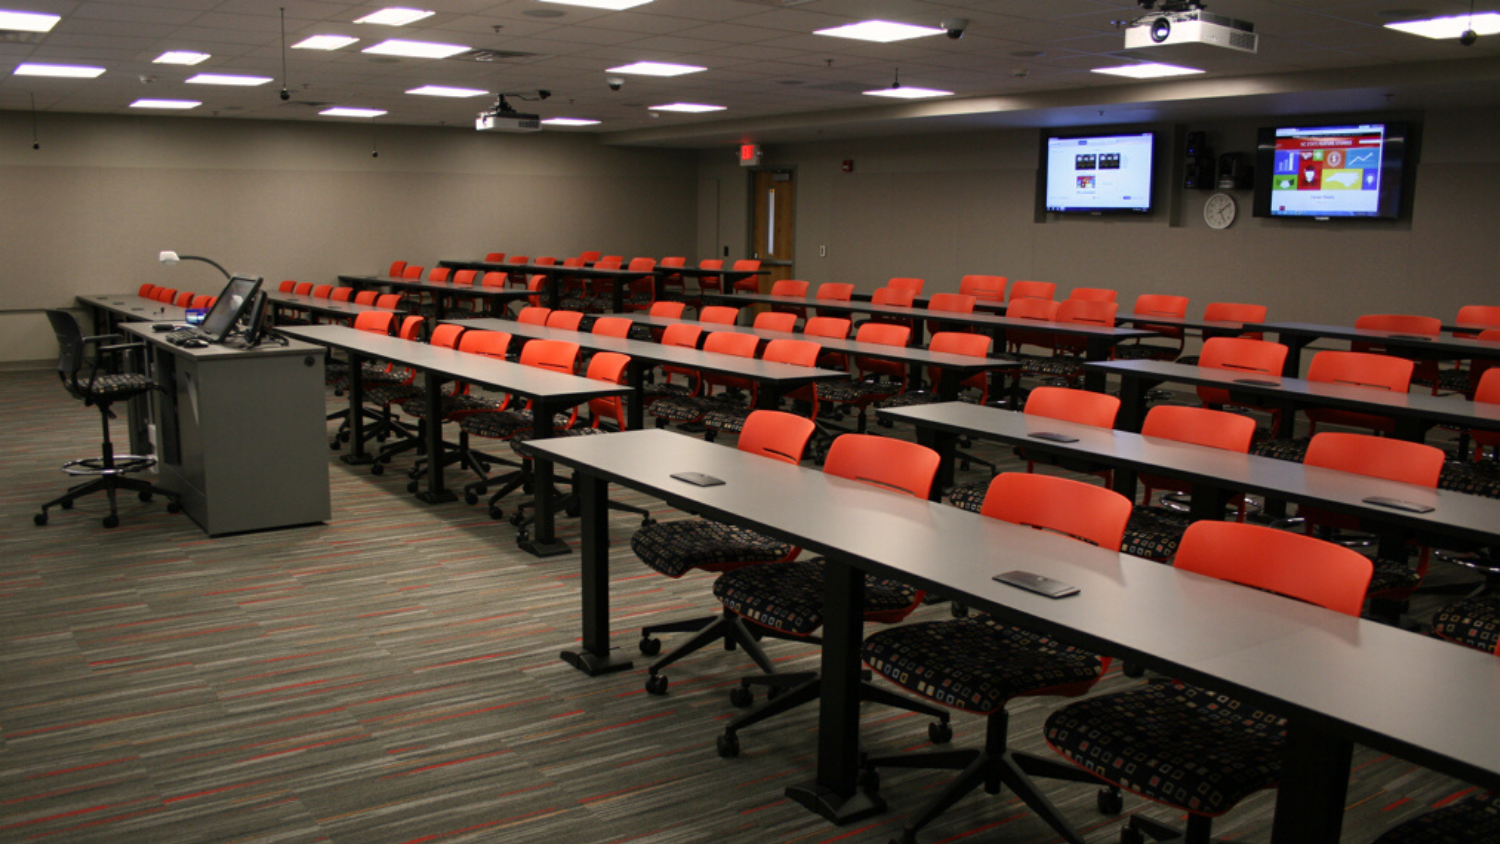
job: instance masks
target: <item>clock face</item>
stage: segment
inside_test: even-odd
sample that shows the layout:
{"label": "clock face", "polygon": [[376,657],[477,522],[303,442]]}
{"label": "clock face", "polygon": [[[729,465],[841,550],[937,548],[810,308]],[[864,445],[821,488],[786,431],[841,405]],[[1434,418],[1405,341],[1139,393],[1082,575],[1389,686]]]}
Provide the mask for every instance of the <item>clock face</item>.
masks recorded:
{"label": "clock face", "polygon": [[1216,193],[1210,197],[1205,204],[1203,213],[1206,223],[1213,229],[1220,230],[1228,228],[1234,221],[1237,209],[1236,203],[1232,196],[1222,193]]}

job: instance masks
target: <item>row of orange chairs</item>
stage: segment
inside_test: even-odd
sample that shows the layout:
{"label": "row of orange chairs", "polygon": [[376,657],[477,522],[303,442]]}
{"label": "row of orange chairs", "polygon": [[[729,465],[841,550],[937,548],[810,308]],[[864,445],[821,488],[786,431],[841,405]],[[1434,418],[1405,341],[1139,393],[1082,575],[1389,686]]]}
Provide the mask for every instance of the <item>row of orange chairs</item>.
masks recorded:
{"label": "row of orange chairs", "polygon": [[184,308],[204,309],[212,307],[218,297],[206,294],[196,294],[191,291],[179,291],[173,288],[159,287],[153,284],[147,283],[141,285],[138,291],[138,295],[166,304]]}

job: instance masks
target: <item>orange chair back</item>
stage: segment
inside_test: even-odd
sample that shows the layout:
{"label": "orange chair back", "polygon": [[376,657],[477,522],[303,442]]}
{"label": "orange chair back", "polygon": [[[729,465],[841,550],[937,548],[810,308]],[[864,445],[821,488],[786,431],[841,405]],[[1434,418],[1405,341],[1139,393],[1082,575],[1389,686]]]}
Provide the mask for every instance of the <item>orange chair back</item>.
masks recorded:
{"label": "orange chair back", "polygon": [[763,360],[807,367],[814,367],[821,349],[817,344],[810,341],[791,339],[775,339],[768,343],[762,355]]}
{"label": "orange chair back", "polygon": [[[1473,401],[1483,403],[1500,405],[1500,366],[1492,366],[1481,375],[1475,390]],[[1475,460],[1482,459],[1484,448],[1500,448],[1500,432],[1474,429],[1469,432],[1478,447],[1475,451]],[[1499,329],[1493,329],[1483,333],[1500,335]],[[1495,339],[1500,340],[1499,335]]]}
{"label": "orange chair back", "polygon": [[293,292],[298,295],[310,295],[315,284],[311,282],[300,282],[295,285]]}
{"label": "orange chair back", "polygon": [[375,305],[380,294],[376,291],[372,290],[358,291],[354,296],[354,303],[362,305]]}
{"label": "orange chair back", "polygon": [[621,338],[627,338],[634,324],[632,320],[624,317],[605,316],[596,318],[591,328],[591,333],[601,336]]}
{"label": "orange chair back", "polygon": [[575,331],[579,330],[584,316],[583,312],[568,310],[554,310],[547,315],[544,324],[548,327]]}
{"label": "orange chair back", "polygon": [[1006,316],[1021,319],[1032,319],[1042,321],[1056,321],[1057,313],[1060,303],[1045,298],[1017,298],[1013,297],[1007,309]]}
{"label": "orange chair back", "polygon": [[377,307],[393,310],[398,308],[401,303],[401,294],[395,293],[388,293],[386,294],[378,294],[373,304]]}
{"label": "orange chair back", "polygon": [[433,330],[429,338],[429,344],[433,346],[454,349],[458,348],[461,336],[466,332],[465,327],[451,323],[439,323]]}
{"label": "orange chair back", "polygon": [[774,282],[770,291],[771,295],[795,297],[806,297],[810,287],[810,282],[804,280],[788,279],[782,279]]}
{"label": "orange chair back", "polygon": [[1142,294],[1136,298],[1133,313],[1160,316],[1167,316],[1180,318],[1185,317],[1189,302],[1188,297],[1175,295],[1161,294]]}
{"label": "orange chair back", "polygon": [[[1242,337],[1215,337],[1204,341],[1198,366],[1249,374],[1262,374],[1278,376],[1282,373],[1289,348],[1282,344]],[[1204,405],[1221,406],[1231,402],[1228,390],[1214,387],[1198,386],[1197,393]]]}
{"label": "orange chair back", "polygon": [[928,498],[940,461],[938,454],[930,448],[908,441],[866,434],[849,433],[838,436],[830,446],[823,469],[825,473],[920,498]]}
{"label": "orange chair back", "polygon": [[330,300],[336,302],[347,302],[351,300],[355,291],[350,287],[337,287],[330,292]]}
{"label": "orange chair back", "polygon": [[185,291],[178,292],[178,294],[173,303],[179,307],[188,307],[191,303],[195,295],[192,291]]}
{"label": "orange chair back", "polygon": [[1059,304],[1056,314],[1056,321],[1061,322],[1093,325],[1111,328],[1115,323],[1115,317],[1118,311],[1118,302],[1093,299],[1077,299],[1071,298]]}
{"label": "orange chair back", "polygon": [[[759,270],[761,263],[758,259],[743,259],[735,261],[731,268],[731,272],[749,272]],[[735,282],[734,289],[740,291],[753,293],[759,291],[759,276],[751,276]]]}
{"label": "orange chair back", "polygon": [[1026,298],[1031,298],[1051,300],[1055,297],[1056,283],[1035,281],[1019,281],[1011,283],[1008,295],[1011,301]]}
{"label": "orange chair back", "polygon": [[602,256],[602,251],[594,250],[588,250],[580,253],[578,257],[584,265],[585,264],[599,260]]}
{"label": "orange chair back", "polygon": [[1441,449],[1425,444],[1363,434],[1338,432],[1321,432],[1311,437],[1304,464],[1421,486],[1435,488],[1446,457]]}
{"label": "orange chair back", "polygon": [[391,277],[401,277],[407,265],[406,261],[394,261],[390,264],[387,275]]}
{"label": "orange chair back", "polygon": [[[630,356],[624,354],[604,351],[595,353],[589,362],[585,375],[590,379],[613,384],[624,384],[626,380],[626,370],[631,361]],[[623,431],[627,429],[627,423],[623,398],[619,396],[608,396],[589,399],[588,406],[593,426],[597,428],[603,419],[608,418],[613,420],[618,430]]]}
{"label": "orange chair back", "polygon": [[539,266],[554,266],[557,262],[557,258],[553,256],[539,256],[530,261],[531,264]]}
{"label": "orange chair back", "polygon": [[1351,549],[1315,538],[1252,524],[1204,520],[1192,523],[1182,538],[1174,563],[1176,568],[1279,594],[1352,616],[1359,616],[1373,572],[1372,562]]}
{"label": "orange chair back", "polygon": [[647,257],[637,257],[631,259],[627,268],[629,271],[644,272],[653,270],[656,266],[656,259]]}
{"label": "orange chair back", "polygon": [[513,336],[507,332],[483,330],[471,330],[464,333],[459,341],[458,350],[464,352],[471,353],[502,360],[506,359],[507,352]]}
{"label": "orange chair back", "polygon": [[833,301],[851,301],[855,286],[851,283],[826,282],[820,285],[815,294],[815,299]]}
{"label": "orange chair back", "polygon": [[1247,454],[1256,429],[1255,421],[1250,417],[1239,414],[1197,407],[1162,405],[1152,408],[1147,414],[1140,432],[1146,436],[1167,439]]}
{"label": "orange chair back", "polygon": [[[722,277],[715,275],[697,277],[700,291],[722,291]],[[722,270],[724,262],[722,259],[704,259],[699,262],[698,268],[704,270]]]}
{"label": "orange chair back", "polygon": [[397,336],[401,339],[414,341],[419,339],[425,322],[424,316],[407,316],[402,319]]}
{"label": "orange chair back", "polygon": [[416,266],[408,265],[402,272],[401,277],[405,279],[420,279],[425,268],[421,266]]}
{"label": "orange chair back", "polygon": [[451,274],[451,269],[443,267],[435,267],[427,274],[427,280],[431,282],[437,282],[442,283],[447,282]]}
{"label": "orange chair back", "polygon": [[572,375],[576,372],[581,346],[575,342],[551,339],[530,339],[523,348],[519,360],[521,364]]}
{"label": "orange chair back", "polygon": [[982,515],[1012,523],[1057,533],[1113,551],[1119,550],[1132,509],[1131,500],[1113,490],[1066,478],[1039,474],[1008,472],[996,476],[989,485],[981,509]]}
{"label": "orange chair back", "polygon": [[791,332],[795,330],[797,315],[793,313],[767,311],[756,315],[753,324],[753,328],[783,332]]}
{"label": "orange chair back", "polygon": [[157,289],[156,285],[149,283],[144,283],[138,289],[138,296],[146,298],[150,298],[153,292]]}
{"label": "orange chair back", "polygon": [[[933,352],[966,355],[979,358],[988,357],[991,351],[991,338],[985,334],[970,332],[956,332],[950,331],[933,333],[928,349]],[[980,403],[984,404],[988,402],[989,379],[985,373],[980,373],[961,382],[960,387],[977,389],[981,391]],[[937,384],[940,380],[942,370],[938,367],[932,367],[929,373],[930,383]]]}
{"label": "orange chair back", "polygon": [[496,263],[503,262],[506,256],[504,252],[490,252],[485,255],[484,261],[488,263]]}
{"label": "orange chair back", "polygon": [[389,336],[396,317],[395,313],[391,311],[366,311],[357,315],[353,325],[355,329]]}
{"label": "orange chair back", "polygon": [[[1204,320],[1246,323],[1265,323],[1267,316],[1267,307],[1263,305],[1240,303],[1212,302],[1205,307]],[[1246,332],[1239,335],[1243,339],[1261,340],[1265,335],[1261,332]]]}
{"label": "orange chair back", "polygon": [[669,326],[665,329],[660,342],[664,345],[696,349],[703,330],[700,325],[689,323],[677,323]]}
{"label": "orange chair back", "polygon": [[330,299],[334,288],[332,285],[324,284],[315,286],[311,292],[311,295],[316,298]]}
{"label": "orange chair back", "polygon": [[1035,387],[1029,395],[1024,407],[1024,412],[1029,415],[1056,419],[1103,428],[1113,428],[1121,401],[1116,397],[1101,393],[1057,387]]}
{"label": "orange chair back", "polygon": [[530,257],[523,255],[511,255],[506,262],[515,265],[526,264],[530,263]]}
{"label": "orange chair back", "polygon": [[[1485,326],[1490,326],[1500,328],[1500,306],[1466,305],[1459,309],[1456,320],[1459,324]],[[1477,335],[1470,333],[1455,333],[1454,337],[1472,339]]]}
{"label": "orange chair back", "polygon": [[623,263],[623,258],[618,256],[605,256],[594,263],[593,267],[596,269],[603,269],[607,270],[620,269]]}
{"label": "orange chair back", "polygon": [[668,269],[685,268],[686,261],[685,257],[677,256],[663,257],[658,263],[658,267]]}
{"label": "orange chair back", "polygon": [[1358,352],[1322,351],[1314,355],[1308,370],[1308,380],[1332,383],[1341,383],[1400,392],[1408,391],[1414,366],[1413,361],[1402,358],[1384,355]]}
{"label": "orange chair back", "polygon": [[664,300],[653,303],[648,312],[652,316],[656,317],[675,318],[681,318],[686,307],[686,303],[681,301],[668,301]]}
{"label": "orange chair back", "polygon": [[973,295],[961,293],[945,293],[936,293],[929,298],[927,306],[929,310],[959,313],[973,313],[977,299]]}
{"label": "orange chair back", "polygon": [[916,293],[908,289],[888,287],[883,287],[875,290],[872,294],[871,303],[875,305],[884,305],[902,307],[912,307]]}
{"label": "orange chair back", "polygon": [[526,306],[521,309],[517,316],[517,322],[525,324],[540,325],[545,325],[548,317],[551,312],[548,308],[537,306]]}
{"label": "orange chair back", "polygon": [[759,339],[753,335],[730,332],[710,332],[703,342],[703,350],[707,352],[713,352],[749,358],[753,358],[759,344]]}
{"label": "orange chair back", "polygon": [[709,324],[735,325],[739,316],[739,310],[735,308],[726,306],[707,306],[701,309],[699,316],[699,322]]}
{"label": "orange chair back", "polygon": [[[905,346],[909,345],[912,328],[906,325],[892,323],[866,322],[856,330],[855,341],[894,346]],[[881,374],[905,382],[907,375],[906,365],[898,361],[862,357],[855,355],[855,364],[864,374]]]}
{"label": "orange chair back", "polygon": [[981,301],[1003,302],[1007,280],[1006,277],[989,275],[966,275],[960,280],[959,293],[970,295]]}
{"label": "orange chair back", "polygon": [[211,308],[216,297],[206,294],[201,294],[193,297],[190,307],[196,309],[202,309]]}
{"label": "orange chair back", "polygon": [[913,298],[920,295],[925,285],[925,280],[920,278],[910,277],[891,277],[885,287],[902,290],[909,290],[912,294]]}
{"label": "orange chair back", "polygon": [[1082,287],[1073,289],[1069,295],[1068,299],[1101,302],[1116,302],[1118,297],[1117,291],[1103,288]]}
{"label": "orange chair back", "polygon": [[809,318],[803,328],[803,333],[810,336],[817,336],[844,339],[848,338],[852,320],[846,318],[819,316]]}
{"label": "orange chair back", "polygon": [[1442,322],[1439,318],[1404,314],[1369,314],[1358,317],[1355,322],[1355,327],[1361,329],[1428,336],[1440,336],[1442,329]]}
{"label": "orange chair back", "polygon": [[739,450],[792,464],[800,462],[807,443],[816,427],[811,419],[782,411],[761,409],[752,411],[743,424],[737,444]]}
{"label": "orange chair back", "polygon": [[463,269],[455,272],[452,278],[452,283],[456,286],[466,286],[471,287],[474,285],[477,271],[472,269]]}

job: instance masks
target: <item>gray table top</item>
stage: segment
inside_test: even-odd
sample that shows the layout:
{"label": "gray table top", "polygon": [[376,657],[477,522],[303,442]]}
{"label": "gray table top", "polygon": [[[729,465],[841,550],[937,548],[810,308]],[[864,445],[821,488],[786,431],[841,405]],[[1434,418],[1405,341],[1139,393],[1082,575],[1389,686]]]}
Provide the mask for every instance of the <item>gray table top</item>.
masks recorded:
{"label": "gray table top", "polygon": [[320,362],[325,350],[319,345],[292,340],[285,344],[274,342],[264,342],[251,349],[245,348],[239,337],[232,337],[223,344],[213,344],[200,348],[186,348],[168,343],[164,338],[165,332],[155,331],[154,325],[169,325],[175,328],[182,327],[180,322],[149,323],[145,322],[133,322],[121,325],[121,330],[140,338],[155,348],[167,350],[175,355],[199,361],[213,361],[251,357],[268,357],[298,355],[316,355]]}
{"label": "gray table top", "polygon": [[92,308],[101,309],[121,318],[138,321],[172,321],[181,322],[185,317],[185,308],[167,304],[132,293],[121,294],[87,294],[75,296],[78,301]]}
{"label": "gray table top", "polygon": [[[1431,535],[1500,545],[1500,500],[1413,485],[1276,459],[1029,415],[1021,412],[949,402],[939,404],[877,411],[883,417],[923,427],[1026,446],[1037,451],[1086,458],[1092,462],[1185,479],[1193,483],[1278,498],[1355,515]],[[1383,496],[1435,508],[1430,513],[1416,513],[1365,503],[1371,496]],[[1038,432],[1052,432],[1076,438],[1076,442],[1061,443],[1033,437]]]}
{"label": "gray table top", "polygon": [[1233,372],[1181,363],[1144,360],[1088,362],[1085,367],[1101,372],[1127,377],[1224,388],[1236,392],[1299,405],[1333,407],[1389,416],[1418,418],[1434,423],[1495,430],[1500,429],[1500,405],[1472,401],[1458,396],[1435,396],[1425,392],[1400,393],[1345,384],[1319,382],[1281,376]]}
{"label": "gray table top", "polygon": [[[1493,729],[1493,704],[1500,685],[1500,661],[1490,655],[1379,624],[923,500],[914,499],[664,431],[643,429],[609,437],[553,440],[533,445],[537,452],[567,466],[652,494],[689,511],[750,526],[877,574],[897,577],[953,597],[1012,623],[1033,627],[1084,647],[1135,660],[1148,667],[1265,705],[1318,731],[1339,735],[1490,788],[1500,787],[1500,731]],[[1020,567],[1079,587],[1078,595],[1056,601],[993,582],[993,574]],[[703,472],[726,480],[720,487],[694,487],[669,476],[684,471]]]}
{"label": "gray table top", "polygon": [[1267,322],[1245,325],[1247,329],[1303,337],[1321,337],[1366,342],[1404,351],[1433,351],[1468,357],[1485,357],[1500,358],[1500,342],[1441,336],[1425,336],[1357,328],[1350,326],[1332,325],[1298,322]]}
{"label": "gray table top", "polygon": [[502,331],[527,339],[561,339],[579,343],[581,347],[593,351],[607,351],[625,354],[640,360],[747,378],[761,383],[774,384],[789,388],[822,380],[847,378],[848,374],[840,371],[799,366],[660,344],[654,342],[601,336],[589,333],[490,318],[445,321],[483,330]]}
{"label": "gray table top", "polygon": [[450,282],[436,282],[423,279],[412,279],[375,275],[338,275],[340,282],[356,286],[382,285],[400,289],[428,291],[446,295],[477,296],[511,300],[523,298],[536,294],[523,288],[491,286],[481,284],[475,285],[457,285]]}
{"label": "gray table top", "polygon": [[1247,330],[1247,326],[1240,322],[1212,320],[1190,317],[1176,317],[1136,313],[1118,313],[1115,320],[1119,323],[1158,325],[1198,330],[1218,335],[1239,334]]}
{"label": "gray table top", "polygon": [[483,385],[530,397],[557,400],[576,404],[595,397],[628,394],[629,388],[583,377],[559,373],[479,355],[376,334],[347,327],[331,326],[293,326],[278,328],[279,333],[311,343],[352,353],[391,361],[405,366],[474,384]]}

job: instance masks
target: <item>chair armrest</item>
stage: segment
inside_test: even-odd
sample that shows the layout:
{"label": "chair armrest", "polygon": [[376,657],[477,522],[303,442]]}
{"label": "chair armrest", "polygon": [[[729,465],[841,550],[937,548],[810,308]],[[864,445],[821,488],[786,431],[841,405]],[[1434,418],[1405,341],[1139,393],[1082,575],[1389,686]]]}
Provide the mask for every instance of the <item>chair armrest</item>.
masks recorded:
{"label": "chair armrest", "polygon": [[96,344],[103,341],[110,340],[118,340],[122,335],[116,333],[103,335],[87,336],[82,338],[84,344]]}

